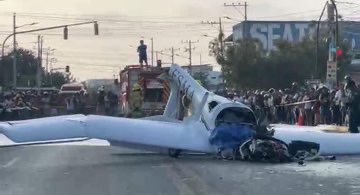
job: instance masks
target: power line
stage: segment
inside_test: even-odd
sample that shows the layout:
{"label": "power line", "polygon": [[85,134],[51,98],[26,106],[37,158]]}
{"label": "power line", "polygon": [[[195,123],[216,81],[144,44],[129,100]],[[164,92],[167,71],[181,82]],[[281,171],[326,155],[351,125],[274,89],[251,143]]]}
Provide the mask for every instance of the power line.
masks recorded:
{"label": "power line", "polygon": [[72,64],[74,66],[93,66],[102,67],[106,67],[121,68],[122,66],[123,65],[107,64],[96,64],[83,62],[79,61],[80,62],[71,61],[67,61],[59,60],[58,63],[68,64]]}
{"label": "power line", "polygon": [[189,53],[189,65],[190,75],[192,72],[191,68],[192,62],[192,52],[195,48],[196,47],[192,47],[193,42],[194,43],[198,43],[200,41],[185,40],[187,41],[182,41],[182,43],[184,43],[188,44],[188,48],[184,50]]}
{"label": "power line", "polygon": [[310,10],[299,12],[295,12],[283,14],[277,15],[272,15],[266,16],[256,17],[257,19],[266,18],[274,18],[286,16],[297,15],[299,14],[310,13],[323,11],[321,9],[317,9],[315,10]]}
{"label": "power line", "polygon": [[[228,4],[224,3],[225,8],[226,7],[232,7],[236,10],[242,15],[244,16],[245,21],[247,21],[247,9],[248,5],[246,1],[243,3],[245,4],[237,3]],[[242,14],[242,12],[236,8],[239,7],[244,7],[245,14]]]}
{"label": "power line", "polygon": [[[153,23],[172,24],[198,24],[198,22],[196,21],[181,21],[171,20],[167,21],[163,19],[159,20],[142,20],[144,19],[136,20],[122,19],[98,18],[97,21],[102,22],[109,22],[128,23]],[[48,15],[35,15],[18,13],[19,16],[27,17],[32,18],[54,19],[71,20],[92,20],[97,17],[92,18],[72,17],[63,16],[59,16],[55,15],[56,16]]]}
{"label": "power line", "polygon": [[[357,10],[353,10],[350,12],[346,14],[351,15],[359,12],[360,10],[360,9],[355,9]],[[358,5],[357,7],[359,7]]]}
{"label": "power line", "polygon": [[346,1],[334,1],[338,4],[342,4],[353,5],[360,5],[359,3],[357,3]]}
{"label": "power line", "polygon": [[[91,18],[112,18],[116,17],[121,18],[126,18],[130,17],[130,16],[114,14],[93,14],[89,15],[79,14],[66,14],[52,13],[48,13],[30,12],[18,12],[16,13],[27,15],[44,16],[48,16],[67,17],[73,17],[80,18],[84,17],[88,19]],[[166,19],[189,19],[193,19],[193,17],[185,16],[147,16],[141,15],[143,16],[131,16],[133,18],[145,18]],[[0,15],[7,15],[12,16],[13,12],[1,12]]]}
{"label": "power line", "polygon": [[236,11],[244,17],[245,17],[245,15],[242,11],[235,7],[234,7]]}
{"label": "power line", "polygon": [[[160,18],[155,20],[146,20],[140,19],[136,20],[132,19],[113,19],[107,18],[87,17],[69,17],[68,15],[52,14],[40,14],[22,13],[18,13],[19,16],[27,17],[32,18],[37,18],[49,20],[53,19],[58,20],[92,20],[96,18],[98,22],[120,23],[131,23],[142,24],[146,23],[151,24],[161,24],[176,25],[180,24],[187,25],[196,25],[200,24],[196,21],[182,20],[164,20],[164,18]],[[131,17],[126,17],[129,18]]]}

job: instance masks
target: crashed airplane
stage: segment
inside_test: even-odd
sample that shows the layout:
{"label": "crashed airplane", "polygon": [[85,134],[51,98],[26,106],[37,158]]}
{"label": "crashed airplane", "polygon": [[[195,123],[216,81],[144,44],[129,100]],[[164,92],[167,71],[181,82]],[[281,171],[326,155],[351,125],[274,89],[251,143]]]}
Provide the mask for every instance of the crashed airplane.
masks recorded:
{"label": "crashed airplane", "polygon": [[[244,104],[232,101],[208,91],[192,78],[187,72],[177,65],[172,65],[164,78],[169,81],[171,88],[171,93],[163,115],[137,119],[90,115],[70,115],[0,123],[0,132],[16,143],[35,143],[62,142],[73,141],[77,139],[98,139],[107,140],[112,146],[121,146],[159,152],[166,152],[175,157],[182,151],[189,151],[207,153],[217,153],[219,149],[208,141],[212,131],[224,122],[229,123],[241,123],[256,127],[258,122],[252,110]],[[360,154],[360,134],[332,133],[317,130],[312,127],[303,127],[274,125],[274,138],[281,140],[288,144],[297,140],[313,142],[320,144],[320,154],[327,155]],[[190,112],[189,116],[179,119],[184,109]]]}

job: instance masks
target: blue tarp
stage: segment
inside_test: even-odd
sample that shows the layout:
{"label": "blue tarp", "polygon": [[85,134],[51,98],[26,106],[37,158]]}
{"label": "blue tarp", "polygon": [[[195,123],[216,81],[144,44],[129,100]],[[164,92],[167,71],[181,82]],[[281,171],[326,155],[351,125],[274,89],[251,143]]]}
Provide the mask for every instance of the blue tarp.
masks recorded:
{"label": "blue tarp", "polygon": [[255,133],[254,129],[250,128],[248,125],[236,124],[223,124],[225,125],[221,125],[213,130],[209,138],[209,143],[217,147],[221,150],[228,149],[234,149],[238,148],[241,144],[250,139],[254,137]]}

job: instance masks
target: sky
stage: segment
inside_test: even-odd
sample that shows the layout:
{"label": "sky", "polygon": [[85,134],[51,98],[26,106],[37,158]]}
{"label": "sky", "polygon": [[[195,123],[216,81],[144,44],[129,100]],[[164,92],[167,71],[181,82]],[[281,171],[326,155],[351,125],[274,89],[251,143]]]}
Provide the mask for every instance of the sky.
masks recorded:
{"label": "sky", "polygon": [[[216,64],[214,58],[208,55],[208,45],[210,40],[218,34],[218,25],[203,24],[202,21],[218,21],[220,17],[229,16],[232,20],[222,18],[225,35],[231,35],[232,26],[244,20],[244,8],[224,7],[224,3],[231,3],[237,1],[225,0],[103,0],[63,0],[59,1],[49,0],[5,0],[0,2],[0,39],[2,40],[12,31],[12,13],[17,12],[17,26],[37,22],[37,25],[19,28],[18,31],[94,20],[98,21],[100,29],[100,36],[94,36],[93,25],[87,25],[69,28],[69,40],[63,40],[62,29],[40,32],[44,40],[44,52],[49,48],[56,49],[49,55],[49,59],[56,58],[56,62],[52,63],[51,68],[63,68],[68,64],[73,75],[80,80],[95,78],[113,78],[117,76],[121,68],[130,64],[137,64],[137,57],[136,48],[140,39],[143,39],[148,46],[148,56],[151,57],[151,49],[150,38],[154,39],[154,51],[163,51],[164,55],[159,54],[158,58],[167,63],[171,62],[169,48],[174,47],[176,55],[175,63],[187,65],[189,62],[188,55],[185,51],[186,41],[190,40],[194,41],[192,64],[207,63]],[[313,20],[318,18],[325,1],[303,0],[297,4],[292,0],[248,0],[248,20]],[[346,19],[360,20],[360,0],[346,0],[338,3],[339,11]],[[17,35],[18,46],[36,51],[36,41],[39,33]],[[6,45],[11,44],[10,40]],[[204,37],[205,33],[209,37]]]}

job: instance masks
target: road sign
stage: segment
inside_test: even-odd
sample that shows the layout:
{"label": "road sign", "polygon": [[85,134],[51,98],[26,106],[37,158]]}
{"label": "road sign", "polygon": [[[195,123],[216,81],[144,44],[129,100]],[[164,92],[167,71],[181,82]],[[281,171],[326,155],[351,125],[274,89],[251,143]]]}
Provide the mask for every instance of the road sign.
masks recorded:
{"label": "road sign", "polygon": [[327,64],[327,68],[326,83],[331,87],[336,86],[337,82],[337,63],[333,61],[328,61]]}
{"label": "road sign", "polygon": [[321,80],[319,79],[307,79],[309,80],[305,80],[306,84],[311,85],[317,85],[321,84]]}

